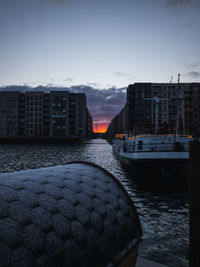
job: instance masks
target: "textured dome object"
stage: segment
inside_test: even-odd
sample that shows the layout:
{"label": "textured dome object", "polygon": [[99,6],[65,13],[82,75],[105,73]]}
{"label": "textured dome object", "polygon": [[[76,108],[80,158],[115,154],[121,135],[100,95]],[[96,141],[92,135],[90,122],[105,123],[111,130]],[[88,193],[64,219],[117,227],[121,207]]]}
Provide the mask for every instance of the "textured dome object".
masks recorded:
{"label": "textured dome object", "polygon": [[108,172],[102,168],[91,163],[81,162],[76,162],[60,166],[0,174],[0,267],[12,266],[16,267],[47,266],[68,266],[96,266],[115,266],[119,264],[125,256],[137,246],[140,240],[141,234],[140,222],[136,210],[130,197],[119,181]]}

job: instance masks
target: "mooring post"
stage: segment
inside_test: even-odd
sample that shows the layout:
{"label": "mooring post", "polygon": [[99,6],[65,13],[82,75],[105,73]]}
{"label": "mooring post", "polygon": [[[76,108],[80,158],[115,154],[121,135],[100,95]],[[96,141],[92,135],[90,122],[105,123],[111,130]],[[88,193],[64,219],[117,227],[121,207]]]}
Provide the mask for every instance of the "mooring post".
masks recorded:
{"label": "mooring post", "polygon": [[189,266],[191,267],[195,267],[200,266],[200,251],[199,247],[200,237],[200,141],[192,141],[191,143],[190,141],[189,160],[189,199],[190,203],[189,220]]}

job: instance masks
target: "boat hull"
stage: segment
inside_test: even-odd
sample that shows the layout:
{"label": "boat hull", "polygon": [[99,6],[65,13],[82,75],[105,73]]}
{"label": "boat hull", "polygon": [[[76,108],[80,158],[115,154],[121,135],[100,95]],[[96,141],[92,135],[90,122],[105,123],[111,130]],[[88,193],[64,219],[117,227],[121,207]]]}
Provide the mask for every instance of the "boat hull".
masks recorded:
{"label": "boat hull", "polygon": [[145,154],[144,152],[140,153],[123,153],[123,156],[120,152],[113,148],[113,152],[125,168],[131,178],[133,178],[137,183],[141,185],[145,188],[154,191],[163,191],[179,193],[187,193],[188,189],[188,183],[189,177],[188,173],[189,163],[188,156],[189,158],[188,152],[183,153],[177,152],[163,153],[165,152],[148,152]]}

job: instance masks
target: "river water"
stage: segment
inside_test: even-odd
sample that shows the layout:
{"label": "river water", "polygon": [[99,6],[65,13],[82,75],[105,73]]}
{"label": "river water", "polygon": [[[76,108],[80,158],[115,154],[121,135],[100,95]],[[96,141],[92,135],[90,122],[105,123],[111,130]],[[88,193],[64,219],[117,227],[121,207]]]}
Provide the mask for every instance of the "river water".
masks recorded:
{"label": "river water", "polygon": [[138,186],[134,179],[134,175],[127,172],[122,167],[119,161],[113,155],[111,145],[104,140],[100,139],[95,139],[82,144],[48,145],[0,145],[0,172],[9,172],[27,169],[32,169],[57,165],[63,165],[70,161],[82,160],[92,162],[99,165],[111,172],[114,176],[118,178],[125,187],[133,200],[139,214],[143,230],[143,235],[142,242],[139,249],[139,256],[170,266],[188,266],[188,262],[189,224],[189,204],[187,198],[182,195],[151,193]]}

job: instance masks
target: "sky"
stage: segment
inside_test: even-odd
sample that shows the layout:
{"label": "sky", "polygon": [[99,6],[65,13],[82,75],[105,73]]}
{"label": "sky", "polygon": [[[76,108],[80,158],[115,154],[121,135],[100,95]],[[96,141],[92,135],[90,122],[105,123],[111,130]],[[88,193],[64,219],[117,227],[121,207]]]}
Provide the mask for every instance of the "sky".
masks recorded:
{"label": "sky", "polygon": [[[96,124],[108,124],[111,118],[119,112],[125,103],[125,89],[130,83],[139,82],[169,82],[172,75],[173,81],[177,82],[177,74],[181,73],[181,82],[200,82],[200,0],[194,0],[14,0],[0,0],[0,34],[1,38],[0,47],[0,86],[17,85],[26,85],[35,87],[41,85],[48,87],[65,87],[71,90],[81,90],[85,88],[88,98],[88,104]],[[111,109],[112,97],[115,101],[115,108]],[[97,102],[89,102],[93,100],[92,94]],[[110,96],[111,92],[116,95]]]}

